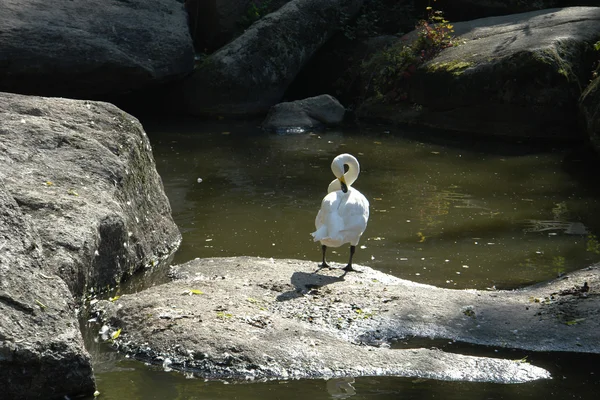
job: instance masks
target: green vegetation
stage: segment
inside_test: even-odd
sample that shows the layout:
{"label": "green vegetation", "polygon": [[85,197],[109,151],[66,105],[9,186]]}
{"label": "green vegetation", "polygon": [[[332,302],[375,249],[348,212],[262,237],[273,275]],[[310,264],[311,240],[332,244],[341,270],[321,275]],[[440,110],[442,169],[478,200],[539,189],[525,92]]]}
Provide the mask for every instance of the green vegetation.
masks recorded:
{"label": "green vegetation", "polygon": [[263,0],[261,1],[253,1],[248,7],[244,15],[240,20],[238,24],[242,29],[246,29],[255,22],[262,18],[264,16],[272,12],[272,0]]}
{"label": "green vegetation", "polygon": [[[427,7],[427,18],[418,22],[416,26],[416,38],[408,39],[394,45],[377,54],[364,64],[362,69],[371,75],[372,90],[377,99],[386,102],[403,101],[407,99],[407,94],[403,88],[406,81],[411,78],[419,66],[432,59],[444,49],[455,45],[453,26],[444,18],[441,11],[436,11],[431,7]],[[459,73],[469,67],[468,63],[457,63],[457,65],[445,65],[446,69]]]}
{"label": "green vegetation", "polygon": [[[597,78],[600,72],[600,60],[596,61],[592,74],[592,78],[594,79]],[[597,41],[594,45],[594,50],[598,52],[600,52],[600,41]]]}

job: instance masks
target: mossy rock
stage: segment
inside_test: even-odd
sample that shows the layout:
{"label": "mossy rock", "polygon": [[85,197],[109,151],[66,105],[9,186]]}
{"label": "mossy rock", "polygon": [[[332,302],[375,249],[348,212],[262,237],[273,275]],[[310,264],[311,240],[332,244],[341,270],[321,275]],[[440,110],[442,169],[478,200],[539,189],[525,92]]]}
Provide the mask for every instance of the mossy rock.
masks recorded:
{"label": "mossy rock", "polygon": [[[519,138],[551,138],[581,140],[586,136],[577,128],[578,100],[591,75],[593,60],[597,58],[592,45],[600,36],[600,8],[590,7],[562,8],[456,23],[454,46],[447,48],[409,73],[401,73],[389,87],[368,93],[365,101],[358,109],[359,118],[367,119],[374,118],[403,123],[415,124],[474,134],[494,135]],[[400,39],[400,43],[409,43],[418,37],[414,32]],[[376,65],[370,72],[382,70],[386,65]]]}

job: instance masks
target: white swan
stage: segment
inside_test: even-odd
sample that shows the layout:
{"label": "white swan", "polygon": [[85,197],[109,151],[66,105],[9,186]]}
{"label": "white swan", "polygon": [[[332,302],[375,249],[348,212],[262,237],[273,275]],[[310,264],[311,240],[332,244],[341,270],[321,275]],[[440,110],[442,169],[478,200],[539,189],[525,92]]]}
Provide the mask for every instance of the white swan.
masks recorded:
{"label": "white swan", "polygon": [[[315,241],[321,241],[323,258],[321,268],[331,268],[326,262],[325,257],[327,246],[338,247],[346,243],[351,243],[349,264],[343,269],[347,271],[357,271],[352,268],[352,259],[359,240],[366,228],[369,215],[369,202],[362,193],[351,187],[358,177],[360,170],[360,166],[357,159],[349,154],[342,154],[335,157],[331,165],[331,169],[336,178],[329,184],[328,193],[324,198],[315,221],[316,231],[311,234]],[[347,165],[348,171],[344,172]]]}

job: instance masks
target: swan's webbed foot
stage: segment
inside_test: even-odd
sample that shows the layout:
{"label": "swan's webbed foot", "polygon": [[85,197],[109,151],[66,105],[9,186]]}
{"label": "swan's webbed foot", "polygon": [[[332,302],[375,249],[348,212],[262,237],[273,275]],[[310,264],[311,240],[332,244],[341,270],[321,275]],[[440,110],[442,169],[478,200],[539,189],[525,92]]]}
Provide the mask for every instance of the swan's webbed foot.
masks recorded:
{"label": "swan's webbed foot", "polygon": [[342,269],[347,272],[352,272],[361,273],[363,272],[353,268],[351,264],[348,264],[347,266]]}
{"label": "swan's webbed foot", "polygon": [[328,268],[326,269],[331,269],[333,268],[329,266],[326,261],[326,253],[327,247],[326,245],[322,245],[322,262],[319,266],[319,269]]}
{"label": "swan's webbed foot", "polygon": [[349,263],[343,269],[344,271],[349,272],[353,272],[362,273],[362,271],[359,271],[353,268],[352,265],[352,259],[355,252],[356,246],[352,245],[351,244],[350,251],[350,256]]}

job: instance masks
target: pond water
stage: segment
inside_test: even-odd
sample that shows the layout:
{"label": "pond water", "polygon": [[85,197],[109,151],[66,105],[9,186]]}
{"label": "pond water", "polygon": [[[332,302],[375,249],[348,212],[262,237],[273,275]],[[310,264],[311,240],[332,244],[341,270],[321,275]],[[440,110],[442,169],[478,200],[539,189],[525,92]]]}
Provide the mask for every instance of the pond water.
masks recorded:
{"label": "pond water", "polygon": [[[593,232],[600,232],[600,191],[596,183],[598,168],[586,155],[568,147],[536,148],[529,144],[511,144],[473,138],[456,142],[436,133],[372,125],[333,130],[317,134],[275,135],[262,133],[252,122],[200,122],[192,120],[143,121],[152,143],[155,159],[173,210],[173,217],[183,233],[183,242],[172,263],[180,263],[199,257],[237,256],[242,255],[313,260],[317,266],[321,256],[320,244],[312,242],[314,219],[333,175],[329,167],[335,155],[347,152],[359,158],[362,172],[354,185],[371,201],[371,217],[353,261],[405,279],[449,288],[513,288],[545,280],[599,261],[600,246]],[[400,346],[433,346],[451,351],[514,358],[528,357],[528,361],[551,370],[554,380],[520,385],[477,384],[398,378],[356,378],[354,382],[313,380],[238,384],[206,381],[126,359],[96,342],[93,327],[85,340],[93,356],[101,399],[284,399],[324,398],[378,399],[435,397],[468,399],[491,398],[589,398],[599,390],[600,357],[592,355],[531,354],[442,342],[407,341]],[[343,266],[347,263],[349,247],[328,250],[328,260]]]}

